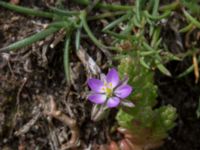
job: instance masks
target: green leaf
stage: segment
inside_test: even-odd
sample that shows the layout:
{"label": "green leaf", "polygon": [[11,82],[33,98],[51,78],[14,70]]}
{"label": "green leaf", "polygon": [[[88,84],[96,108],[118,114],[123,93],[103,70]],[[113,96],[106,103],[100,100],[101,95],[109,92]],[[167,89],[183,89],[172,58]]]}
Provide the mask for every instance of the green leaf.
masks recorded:
{"label": "green leaf", "polygon": [[26,15],[36,16],[49,18],[53,18],[55,15],[53,13],[41,11],[40,10],[36,10],[29,8],[24,7],[16,5],[2,1],[0,1],[0,6],[1,6],[8,9],[12,10],[19,13],[22,13]]}
{"label": "green leaf", "polygon": [[172,76],[170,72],[162,63],[156,62],[156,65],[159,70],[164,74],[171,77]]}
{"label": "green leaf", "polygon": [[69,53],[70,47],[69,49],[71,38],[70,40],[70,36],[66,38],[65,44],[63,57],[64,65],[64,69],[67,82],[68,86],[72,85],[71,84],[70,68],[69,63]]}
{"label": "green leaf", "polygon": [[9,51],[18,49],[22,48],[26,46],[28,46],[36,42],[45,38],[50,35],[59,30],[59,28],[55,28],[51,27],[51,28],[44,29],[44,30],[31,36],[19,41],[9,45],[10,46],[5,47],[0,49],[0,53],[2,51]]}
{"label": "green leaf", "polygon": [[150,65],[145,62],[144,57],[141,57],[140,60],[141,65],[148,69],[150,69]]}
{"label": "green leaf", "polygon": [[76,33],[75,42],[76,51],[77,50],[79,50],[80,46],[80,42],[81,36],[80,38],[81,33],[81,29],[78,29]]}
{"label": "green leaf", "polygon": [[189,21],[191,21],[191,23],[193,23],[196,27],[200,28],[200,22],[198,21],[193,17],[185,10],[183,10],[184,14]]}
{"label": "green leaf", "polygon": [[102,31],[106,31],[111,29],[118,25],[120,25],[118,24],[126,20],[127,20],[130,15],[128,14],[126,14],[117,19],[112,22],[105,27],[104,27]]}
{"label": "green leaf", "polygon": [[135,103],[135,107],[131,108],[122,107],[118,112],[116,118],[119,124],[122,128],[128,129],[129,133],[133,134],[137,141],[146,141],[147,137],[153,144],[161,142],[167,135],[167,131],[175,126],[174,122],[177,116],[176,113],[176,109],[169,105],[167,106],[163,106],[157,109],[153,109],[156,103],[157,92],[157,88],[154,84],[153,72],[145,67],[138,61],[142,57],[136,52],[130,56],[126,55],[126,56],[121,58],[120,63],[118,67],[118,72],[119,70],[120,77],[126,76],[130,77],[129,78],[128,84],[134,87],[134,92],[127,99]]}

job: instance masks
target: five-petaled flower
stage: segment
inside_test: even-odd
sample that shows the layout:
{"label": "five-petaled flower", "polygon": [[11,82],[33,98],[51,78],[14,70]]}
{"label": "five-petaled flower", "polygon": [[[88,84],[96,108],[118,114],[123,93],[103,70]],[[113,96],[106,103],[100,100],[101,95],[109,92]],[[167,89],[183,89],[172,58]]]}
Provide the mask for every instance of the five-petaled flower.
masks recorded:
{"label": "five-petaled flower", "polygon": [[92,102],[96,104],[106,104],[108,108],[116,107],[119,105],[121,100],[124,99],[130,95],[132,91],[132,87],[127,84],[126,82],[127,80],[123,82],[121,81],[120,80],[117,71],[113,68],[109,70],[109,71],[105,78],[104,77],[103,81],[98,79],[92,78],[88,80],[88,84],[92,91],[88,97],[88,99]]}

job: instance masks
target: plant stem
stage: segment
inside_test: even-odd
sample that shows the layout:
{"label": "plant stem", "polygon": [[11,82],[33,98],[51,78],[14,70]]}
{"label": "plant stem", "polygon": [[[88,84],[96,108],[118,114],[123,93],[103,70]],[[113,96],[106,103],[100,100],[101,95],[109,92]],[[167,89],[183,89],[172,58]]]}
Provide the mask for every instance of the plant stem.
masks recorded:
{"label": "plant stem", "polygon": [[80,14],[78,11],[69,11],[61,9],[54,7],[49,6],[50,10],[51,10],[55,13],[59,15],[68,16],[76,16]]}
{"label": "plant stem", "polygon": [[179,30],[179,32],[187,32],[193,28],[194,26],[192,22],[191,21],[188,25]]}
{"label": "plant stem", "polygon": [[125,14],[127,12],[122,11],[118,11],[120,12],[107,12],[97,15],[88,17],[88,21],[101,19],[106,18],[117,16]]}
{"label": "plant stem", "polygon": [[158,9],[161,11],[172,11],[176,9],[180,6],[180,2],[179,1],[175,1],[175,2],[162,6]]}
{"label": "plant stem", "polygon": [[154,5],[152,15],[155,16],[158,14],[159,0],[155,0],[154,3]]}
{"label": "plant stem", "polygon": [[197,27],[200,28],[200,22],[190,15],[187,11],[183,9],[183,12],[187,19]]}
{"label": "plant stem", "polygon": [[105,27],[104,27],[102,31],[106,31],[109,30],[118,25],[122,22],[126,20],[127,20],[130,15],[128,14],[126,14],[120,17],[121,18],[116,19]]}
{"label": "plant stem", "polygon": [[93,42],[102,52],[109,57],[110,57],[110,53],[105,49],[114,50],[119,50],[115,47],[109,47],[101,43],[94,35],[90,29],[87,23],[86,18],[86,11],[82,11],[80,14],[80,18],[82,22],[83,27],[85,31],[88,35],[89,37]]}
{"label": "plant stem", "polygon": [[0,6],[1,6],[8,9],[15,11],[15,12],[22,13],[27,15],[36,16],[49,18],[53,18],[54,16],[54,14],[52,13],[42,11],[38,10],[35,10],[33,9],[20,6],[19,6],[12,4],[6,2],[0,1]]}
{"label": "plant stem", "polygon": [[152,15],[147,12],[149,11],[144,11],[144,14],[149,18],[155,20],[160,20],[167,17],[171,14],[171,11],[167,11],[165,12],[161,15]]}
{"label": "plant stem", "polygon": [[106,46],[101,43],[93,34],[89,28],[89,27],[86,21],[86,12],[84,11],[83,10],[80,16],[81,20],[83,24],[83,27],[86,32],[90,38],[94,43],[95,44],[100,48],[106,48]]}
{"label": "plant stem", "polygon": [[[115,10],[113,11],[118,10],[118,11],[121,10],[125,10],[123,11],[128,10],[134,9],[133,8],[133,6],[123,5],[110,4],[104,3],[99,3],[94,7],[97,8],[101,8],[109,10]],[[74,0],[75,2],[79,4],[86,5],[86,6],[90,4],[90,1],[88,0]]]}

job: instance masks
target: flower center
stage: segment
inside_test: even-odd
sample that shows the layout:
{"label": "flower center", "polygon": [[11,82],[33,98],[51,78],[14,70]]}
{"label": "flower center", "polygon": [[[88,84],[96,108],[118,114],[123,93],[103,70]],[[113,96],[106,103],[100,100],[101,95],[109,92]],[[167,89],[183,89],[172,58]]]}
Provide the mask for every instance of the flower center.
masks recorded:
{"label": "flower center", "polygon": [[111,97],[113,93],[113,90],[110,88],[106,88],[106,93],[107,97]]}
{"label": "flower center", "polygon": [[113,90],[112,83],[104,83],[104,87],[103,90],[105,93],[107,97],[111,97],[113,94]]}

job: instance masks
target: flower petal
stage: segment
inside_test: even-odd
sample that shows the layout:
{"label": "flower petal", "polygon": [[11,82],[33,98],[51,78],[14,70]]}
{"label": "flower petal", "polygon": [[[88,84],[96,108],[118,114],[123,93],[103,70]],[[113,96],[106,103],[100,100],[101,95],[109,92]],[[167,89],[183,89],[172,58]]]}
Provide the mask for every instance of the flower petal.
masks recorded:
{"label": "flower petal", "polygon": [[113,68],[111,69],[110,70],[107,75],[106,78],[107,83],[112,83],[112,88],[114,88],[118,85],[119,81],[119,76],[117,71]]}
{"label": "flower petal", "polygon": [[121,100],[117,97],[112,97],[108,99],[107,105],[109,108],[116,107],[119,105],[120,101]]}
{"label": "flower petal", "polygon": [[132,90],[132,87],[128,85],[122,85],[118,87],[117,87],[115,91],[114,92],[115,95],[123,99],[127,97],[131,94]]}
{"label": "flower petal", "polygon": [[89,95],[88,98],[91,102],[98,104],[103,104],[106,100],[106,95],[104,94],[92,93],[94,94]]}
{"label": "flower petal", "polygon": [[101,93],[105,91],[103,91],[104,83],[102,81],[94,78],[92,78],[88,80],[88,84],[92,91],[93,90],[94,92],[98,92]]}

